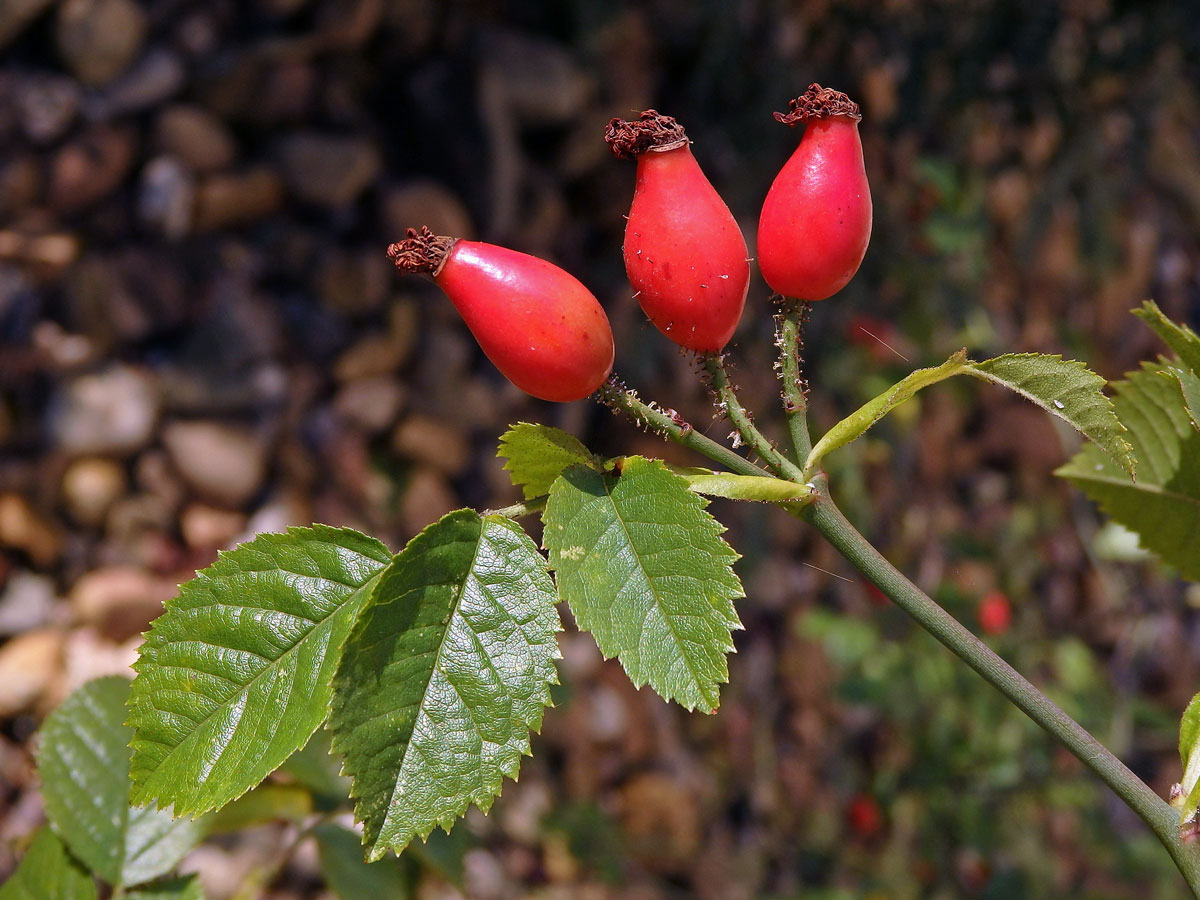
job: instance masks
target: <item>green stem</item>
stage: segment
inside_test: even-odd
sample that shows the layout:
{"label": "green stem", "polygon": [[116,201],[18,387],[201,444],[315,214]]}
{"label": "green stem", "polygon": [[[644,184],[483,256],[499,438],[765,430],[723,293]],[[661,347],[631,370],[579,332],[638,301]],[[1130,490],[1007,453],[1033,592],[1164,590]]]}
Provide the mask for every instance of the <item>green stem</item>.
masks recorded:
{"label": "green stem", "polygon": [[1170,854],[1195,896],[1200,899],[1200,848],[1182,843],[1179,834],[1179,815],[1088,732],[897,570],[859,533],[832,502],[822,477],[818,483],[818,498],[801,513],[854,567],[937,639],[1064,746],[1106,783],[1147,825]]}
{"label": "green stem", "polygon": [[744,475],[761,476],[769,475],[763,469],[726,447],[701,434],[675,414],[669,414],[640,400],[635,392],[625,388],[616,377],[612,376],[593,396],[598,401],[610,407],[615,412],[625,415],[644,428],[657,433],[713,460],[731,471]]}
{"label": "green stem", "polygon": [[498,515],[510,518],[518,518],[528,515],[541,512],[546,507],[548,495],[541,495],[526,501],[517,503],[501,508],[486,510],[481,514],[486,515]]}
{"label": "green stem", "polygon": [[779,316],[777,342],[780,353],[780,371],[783,388],[784,409],[797,463],[802,465],[811,452],[812,446],[806,418],[807,404],[805,392],[806,384],[802,374],[801,359],[803,324],[807,318],[811,303],[783,298],[784,310]]}
{"label": "green stem", "polygon": [[741,404],[728,378],[722,355],[718,353],[707,353],[701,357],[712,387],[716,395],[719,409],[727,416],[746,445],[777,473],[790,480],[803,482],[801,469],[780,452],[755,426],[749,414]]}

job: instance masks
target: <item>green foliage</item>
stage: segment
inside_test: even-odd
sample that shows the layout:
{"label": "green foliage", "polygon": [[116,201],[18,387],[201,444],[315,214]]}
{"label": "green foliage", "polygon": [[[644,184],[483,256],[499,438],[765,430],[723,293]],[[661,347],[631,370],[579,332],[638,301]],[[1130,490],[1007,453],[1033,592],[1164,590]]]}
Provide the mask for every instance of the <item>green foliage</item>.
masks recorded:
{"label": "green foliage", "polygon": [[508,430],[500,439],[498,456],[506,459],[504,466],[514,484],[521,486],[526,501],[547,494],[556,478],[567,468],[574,465],[595,466],[595,458],[577,438],[559,429],[539,424],[520,423]]}
{"label": "green foliage", "polygon": [[676,700],[689,709],[715,710],[719,701],[719,685],[728,680],[726,654],[733,649],[731,629],[742,628],[732,601],[745,595],[731,565],[739,557],[720,536],[724,528],[704,510],[705,501],[690,490],[686,479],[673,473],[658,461],[628,456],[617,475],[606,475],[581,467],[569,468],[552,486],[544,517],[545,539],[561,597],[568,602],[580,628],[592,632],[605,657],[617,656],[636,687],[649,683],[663,698]]}
{"label": "green foliage", "polygon": [[981,362],[970,362],[966,371],[970,374],[1018,393],[1067,423],[1088,438],[1129,475],[1134,475],[1135,461],[1126,437],[1126,430],[1114,412],[1113,405],[1103,393],[1105,381],[1081,362],[1043,354],[1008,354]]}
{"label": "green foliage", "polygon": [[319,526],[291,529],[285,534],[263,534],[227,553],[185,585],[155,621],[140,652],[130,705],[129,722],[134,728],[133,802],[173,804],[176,814],[204,812],[219,807],[254,786],[304,744],[327,716],[332,679],[346,634],[391,555],[382,543],[348,529]]}
{"label": "green foliage", "polygon": [[1200,375],[1200,337],[1188,326],[1175,323],[1168,318],[1154,302],[1146,301],[1141,308],[1133,310],[1133,314],[1150,327],[1179,358],[1183,365],[1193,373]]}
{"label": "green foliage", "polygon": [[93,680],[70,695],[42,726],[38,757],[38,767],[48,819],[76,856],[103,880],[114,885],[140,884],[168,872],[203,835],[203,826],[195,821],[173,819],[169,812],[150,807],[134,808],[129,807],[130,739],[133,731],[122,724],[131,687],[127,679],[115,676]]}
{"label": "green foliage", "polygon": [[808,499],[812,494],[812,489],[806,485],[770,477],[748,476],[725,473],[699,472],[684,475],[691,490],[700,494],[736,500],[778,503],[787,503]]}
{"label": "green foliage", "polygon": [[968,364],[965,350],[960,350],[939,366],[917,370],[871,400],[833,426],[814,446],[804,466],[806,474],[814,471],[825,455],[854,441],[895,408],[908,400],[923,388],[939,382],[965,371]]}
{"label": "green foliage", "polygon": [[1057,472],[1082,490],[1116,521],[1138,533],[1143,546],[1177,568],[1185,578],[1200,579],[1200,555],[1196,551],[1196,535],[1200,533],[1200,432],[1194,427],[1183,400],[1178,381],[1168,375],[1166,364],[1143,363],[1142,368],[1115,385],[1117,416],[1128,426],[1138,474],[1136,483],[1114,465],[1108,457],[1089,444]]}
{"label": "green foliage", "polygon": [[555,594],[543,556],[515,522],[500,516],[482,517],[468,509],[447,515],[414,538],[385,571],[351,635],[336,679],[331,724],[334,751],[345,757],[344,771],[352,776],[357,816],[364,824],[369,859],[378,859],[389,847],[399,853],[416,835],[425,838],[437,824],[447,830],[472,802],[487,811],[506,776],[515,778],[522,755],[530,753],[529,729],[539,730],[551,683],[558,681],[552,660],[558,656],[556,634],[560,627]]}
{"label": "green foliage", "polygon": [[1182,820],[1195,815],[1200,804],[1200,693],[1192,698],[1181,719],[1179,749],[1184,772],[1181,784],[1181,795],[1178,802]]}
{"label": "green foliage", "polygon": [[128,900],[205,900],[205,896],[199,881],[195,876],[177,878],[147,886],[135,891],[130,892],[125,895]]}
{"label": "green foliage", "polygon": [[0,900],[97,900],[97,891],[93,878],[68,853],[66,847],[50,828],[42,827],[15,872],[0,888]]}
{"label": "green foliage", "polygon": [[363,900],[370,897],[379,900],[406,900],[413,895],[411,885],[415,874],[407,856],[399,858],[385,858],[373,863],[363,862],[361,841],[356,833],[338,826],[327,824],[315,829],[320,867],[329,889],[341,900]]}

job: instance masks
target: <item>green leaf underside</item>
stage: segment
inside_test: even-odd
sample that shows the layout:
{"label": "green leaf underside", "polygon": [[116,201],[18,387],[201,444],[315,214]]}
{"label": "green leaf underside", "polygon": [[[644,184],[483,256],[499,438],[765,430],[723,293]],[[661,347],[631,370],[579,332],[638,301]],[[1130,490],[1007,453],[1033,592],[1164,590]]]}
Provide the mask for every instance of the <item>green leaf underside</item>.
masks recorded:
{"label": "green leaf underside", "polygon": [[1181,808],[1181,819],[1192,815],[1200,804],[1200,739],[1200,692],[1193,697],[1185,711],[1181,720],[1179,750],[1184,772],[1181,782],[1184,794],[1184,802]]}
{"label": "green leaf underside", "polygon": [[721,537],[724,528],[704,510],[705,501],[690,490],[686,479],[667,470],[660,461],[628,456],[618,477],[578,467],[567,470],[552,487],[544,516],[544,537],[561,596],[570,606],[580,628],[592,632],[603,655],[618,658],[636,687],[649,683],[658,694],[692,709],[714,710],[719,703],[719,686],[728,680],[727,653],[733,650],[731,631],[742,627],[732,601],[745,595],[732,567],[738,556]]}
{"label": "green leaf underside", "polygon": [[516,778],[521,757],[530,753],[529,730],[540,730],[544,707],[550,703],[549,685],[556,683],[557,633],[560,627],[553,584],[538,548],[515,522],[500,516],[482,517],[470,509],[452,512],[414,538],[385,571],[351,635],[336,679],[330,724],[334,751],[344,758],[343,772],[353,777],[352,791],[370,860],[378,859],[389,848],[399,852],[415,837],[426,838],[437,824],[448,830],[473,802],[487,812],[506,777]]}
{"label": "green leaf underside", "polygon": [[97,892],[93,878],[68,852],[60,838],[49,828],[43,827],[39,831],[28,851],[13,874],[0,888],[0,900],[96,900]]}
{"label": "green leaf underside", "polygon": [[1133,310],[1133,314],[1146,324],[1173,350],[1180,360],[1194,374],[1200,377],[1200,337],[1189,326],[1177,324],[1168,318],[1154,302],[1148,300],[1141,308]]}
{"label": "green leaf underside", "polygon": [[1188,415],[1194,427],[1200,430],[1200,376],[1184,369],[1169,367],[1168,372],[1179,384]]}
{"label": "green leaf underside", "polygon": [[746,476],[722,473],[688,475],[684,476],[690,489],[696,493],[728,499],[767,502],[792,502],[808,498],[812,493],[812,487],[776,478],[760,476]]}
{"label": "green leaf underside", "polygon": [[47,815],[56,831],[79,859],[108,883],[129,885],[148,881],[170,870],[203,836],[203,827],[195,821],[174,819],[170,813],[153,807],[131,808],[129,804],[130,738],[133,732],[123,724],[130,687],[129,680],[118,675],[92,680],[74,692],[48,717],[41,730],[38,753],[38,768]]}
{"label": "green leaf underside", "polygon": [[143,887],[138,890],[130,892],[125,895],[128,900],[206,900],[201,884],[195,875],[182,878],[177,878]]}
{"label": "green leaf underside", "polygon": [[1132,476],[1135,468],[1135,460],[1123,425],[1114,412],[1113,404],[1103,392],[1105,380],[1087,368],[1084,363],[1074,360],[1064,360],[1056,355],[1030,354],[1008,354],[980,362],[972,362],[967,365],[967,373],[1016,392],[1072,426],[1108,455],[1121,469]]}
{"label": "green leaf underside", "polygon": [[498,456],[506,459],[503,468],[509,472],[512,482],[522,487],[524,498],[528,500],[547,494],[555,479],[567,468],[574,465],[594,465],[594,457],[578,439],[563,430],[540,424],[519,423],[504,434],[500,440]]}
{"label": "green leaf underside", "polygon": [[411,886],[413,875],[411,861],[408,857],[382,859],[373,863],[363,862],[361,838],[354,832],[336,825],[324,824],[315,830],[321,872],[330,891],[341,900],[405,900],[412,895]]}
{"label": "green leaf underside", "polygon": [[132,770],[134,803],[174,804],[176,814],[199,813],[217,808],[246,792],[301,747],[326,717],[340,651],[361,606],[392,555],[382,543],[349,529],[316,526],[290,529],[284,534],[263,534],[227,553],[185,585],[153,624],[137,661],[128,721],[135,729]]}
{"label": "green leaf underside", "polygon": [[923,388],[947,379],[964,371],[968,364],[965,350],[960,350],[939,366],[922,369],[913,372],[887,390],[866,403],[853,413],[834,425],[813,448],[805,464],[805,472],[812,472],[825,455],[854,441],[895,408],[908,400]]}
{"label": "green leaf underside", "polygon": [[1129,439],[1137,462],[1138,480],[1134,482],[1094,445],[1085,445],[1071,461],[1057,471],[1097,502],[1107,515],[1138,534],[1142,546],[1177,568],[1186,579],[1200,580],[1200,555],[1197,551],[1197,537],[1200,533],[1200,432],[1195,429],[1186,410],[1177,381],[1164,375],[1166,363],[1143,363],[1139,371],[1129,373],[1127,381],[1116,383],[1114,404],[1120,420],[1129,428]]}

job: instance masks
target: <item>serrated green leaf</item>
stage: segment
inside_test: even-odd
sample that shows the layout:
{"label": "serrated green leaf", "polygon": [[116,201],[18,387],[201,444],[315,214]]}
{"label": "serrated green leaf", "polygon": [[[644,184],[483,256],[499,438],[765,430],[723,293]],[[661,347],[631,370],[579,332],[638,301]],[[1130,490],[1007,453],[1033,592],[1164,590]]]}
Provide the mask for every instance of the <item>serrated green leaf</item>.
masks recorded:
{"label": "serrated green leaf", "polygon": [[522,487],[524,498],[528,500],[547,494],[555,479],[567,468],[573,465],[595,466],[595,458],[577,438],[559,429],[539,424],[519,423],[506,432],[500,439],[498,456],[507,459],[503,468],[509,471],[512,482]]}
{"label": "serrated green leaf", "polygon": [[685,475],[690,490],[700,494],[736,500],[778,503],[788,503],[807,499],[813,495],[812,487],[781,479],[763,476],[746,476],[727,473]]}
{"label": "serrated green leaf", "polygon": [[98,895],[93,877],[67,852],[66,846],[50,828],[44,826],[38,832],[31,846],[13,874],[0,888],[0,900],[96,900]]}
{"label": "serrated green leaf", "polygon": [[1131,312],[1151,328],[1173,350],[1180,360],[1194,374],[1200,377],[1200,337],[1189,326],[1177,324],[1168,318],[1153,301],[1146,301],[1141,308]]}
{"label": "serrated green leaf", "polygon": [[195,821],[174,819],[170,813],[151,807],[129,808],[130,739],[133,731],[123,724],[131,683],[124,677],[112,676],[93,680],[72,693],[46,720],[40,733],[37,757],[47,817],[74,854],[107,883],[129,885],[148,881],[170,870],[203,836],[204,826]]}
{"label": "serrated green leaf", "polygon": [[1195,430],[1184,405],[1177,381],[1164,375],[1165,363],[1146,363],[1124,381],[1114,385],[1116,392],[1114,403],[1117,415],[1129,430],[1129,438],[1137,464],[1138,480],[1134,482],[1093,444],[1085,445],[1071,461],[1057,471],[1099,504],[1106,514],[1138,534],[1142,545],[1178,569],[1185,578],[1200,579],[1200,555],[1197,551],[1197,537],[1200,533],[1200,431]]}
{"label": "serrated green leaf", "polygon": [[363,900],[368,897],[383,900],[404,900],[412,896],[413,868],[408,857],[381,859],[373,863],[364,862],[361,837],[350,830],[326,823],[315,829],[320,867],[329,890],[342,900]]}
{"label": "serrated green leaf", "polygon": [[1189,418],[1195,428],[1200,429],[1200,377],[1189,371],[1172,366],[1168,368],[1168,374],[1176,380],[1179,384]]}
{"label": "serrated green leaf", "polygon": [[279,772],[288,776],[314,793],[322,806],[339,805],[349,794],[351,781],[340,774],[340,762],[332,755],[331,737],[327,731],[321,730],[314,734],[303,748],[295,753],[280,767]]}
{"label": "serrated green leaf", "polygon": [[965,371],[968,364],[965,350],[960,350],[939,366],[914,371],[886,391],[878,395],[829,429],[813,448],[804,466],[805,473],[813,472],[825,455],[854,441],[895,408],[908,400],[923,388],[947,379]]}
{"label": "serrated green leaf", "polygon": [[389,848],[399,853],[415,836],[426,837],[437,824],[447,830],[474,803],[486,812],[501,789],[503,778],[516,776],[521,756],[530,754],[529,729],[540,730],[544,707],[550,703],[549,685],[556,683],[557,632],[560,628],[553,585],[543,557],[518,524],[501,516],[482,517],[470,509],[452,512],[414,538],[386,570],[351,635],[337,676],[330,725],[334,751],[344,757],[344,772],[352,776],[357,818],[363,822],[369,859],[378,859]]}
{"label": "serrated green leaf", "polygon": [[580,628],[592,632],[604,656],[618,658],[636,687],[649,683],[662,697],[711,712],[719,703],[719,685],[729,680],[726,654],[733,649],[731,631],[742,627],[732,601],[745,595],[731,565],[739,557],[720,536],[725,529],[703,509],[705,502],[689,489],[686,479],[673,473],[658,461],[628,456],[618,477],[578,467],[567,470],[552,486],[544,517],[544,537],[561,596],[570,606]]}
{"label": "serrated green leaf", "polygon": [[1179,751],[1184,771],[1181,783],[1181,795],[1174,804],[1180,809],[1181,821],[1194,815],[1200,805],[1200,694],[1196,694],[1190,702],[1181,719]]}
{"label": "serrated green leaf", "polygon": [[130,892],[125,895],[128,900],[205,900],[205,895],[197,876],[188,876],[145,886],[135,891]]}
{"label": "serrated green leaf", "polygon": [[286,534],[263,534],[227,553],[185,585],[154,623],[139,653],[128,721],[135,728],[133,765],[134,803],[173,804],[177,814],[198,813],[217,808],[253,787],[307,741],[327,715],[333,677],[347,633],[391,555],[382,543],[346,528],[290,528]]}
{"label": "serrated green leaf", "polygon": [[1064,360],[1058,355],[1029,354],[1009,354],[980,362],[969,362],[967,373],[1018,393],[1067,423],[1089,439],[1130,475],[1134,474],[1135,462],[1125,428],[1115,414],[1112,403],[1103,392],[1106,381],[1077,360]]}

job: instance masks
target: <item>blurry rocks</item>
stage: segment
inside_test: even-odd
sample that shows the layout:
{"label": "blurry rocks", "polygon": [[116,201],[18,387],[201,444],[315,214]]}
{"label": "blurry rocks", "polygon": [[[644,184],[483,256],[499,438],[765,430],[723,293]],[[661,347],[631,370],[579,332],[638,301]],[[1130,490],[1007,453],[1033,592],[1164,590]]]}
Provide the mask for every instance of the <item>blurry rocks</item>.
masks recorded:
{"label": "blurry rocks", "polygon": [[178,92],[184,85],[186,73],[182,60],[174,53],[162,48],[156,48],[148,53],[130,70],[111,84],[103,93],[89,99],[84,112],[94,120],[104,120],[145,110],[160,105]]}
{"label": "blurry rocks", "polygon": [[60,631],[53,629],[40,629],[16,637],[0,647],[0,718],[9,716],[33,706],[50,686],[61,667],[64,636]]}
{"label": "blurry rocks", "polygon": [[0,0],[0,49],[4,48],[22,29],[51,5],[54,0]]}
{"label": "blurry rocks", "polygon": [[50,201],[55,209],[64,212],[74,212],[91,206],[106,197],[120,185],[134,163],[138,140],[134,131],[128,128],[100,126],[64,146],[54,157],[51,168]]}
{"label": "blurry rocks", "polygon": [[399,302],[390,309],[388,329],[385,333],[368,335],[346,350],[335,363],[334,372],[339,381],[350,381],[362,378],[393,373],[406,362],[413,348],[417,336],[418,314],[415,304],[408,302]]}
{"label": "blurry rocks", "polygon": [[164,602],[174,596],[177,591],[175,581],[155,576],[136,566],[111,566],[90,572],[79,579],[70,591],[69,601],[79,623],[93,626],[110,639],[119,642],[139,634],[148,628],[150,621],[161,613]]}
{"label": "blurry rocks", "polygon": [[214,174],[201,181],[197,188],[194,218],[194,226],[197,231],[211,231],[252,222],[270,216],[282,206],[284,195],[283,183],[273,170],[266,168],[254,168],[242,173]]}
{"label": "blurry rocks", "polygon": [[219,504],[231,507],[241,506],[257,493],[263,482],[266,472],[266,447],[254,434],[245,429],[214,421],[176,422],[165,425],[162,439],[173,463],[184,481],[198,494]]}
{"label": "blurry rocks", "polygon": [[57,604],[54,582],[51,577],[20,570],[10,576],[0,594],[0,635],[13,635],[39,628],[50,622]]}
{"label": "blurry rocks", "polygon": [[237,147],[234,138],[222,120],[202,107],[191,105],[176,105],[165,109],[157,120],[155,131],[155,143],[161,151],[180,160],[195,171],[203,173],[224,168],[230,165],[236,157]]}
{"label": "blurry rocks", "polygon": [[186,165],[174,157],[160,156],[150,161],[143,170],[138,198],[138,212],[141,220],[170,239],[177,239],[186,235],[190,229],[195,201],[195,188],[193,175]]}
{"label": "blurry rocks", "polygon": [[353,252],[338,249],[331,251],[322,259],[317,272],[318,289],[325,304],[334,310],[352,315],[375,311],[382,305],[393,277],[392,266],[384,253],[377,249]]}
{"label": "blurry rocks", "polygon": [[241,513],[220,509],[201,503],[192,503],[185,508],[180,518],[180,528],[187,546],[197,549],[210,550],[224,548],[232,544],[246,528],[246,518]]}
{"label": "blurry rocks", "polygon": [[400,503],[400,514],[401,522],[406,534],[412,535],[417,533],[460,504],[442,475],[432,468],[417,467],[412,473],[405,487]]}
{"label": "blurry rocks", "polygon": [[135,0],[65,0],[59,8],[56,35],[59,51],[69,69],[86,85],[95,86],[106,84],[124,71],[138,54],[146,34],[147,24],[145,13]]}
{"label": "blurry rocks", "polygon": [[374,143],[364,137],[331,135],[313,132],[302,132],[290,136],[281,143],[279,153],[285,179],[289,188],[298,198],[315,205],[337,208],[348,206],[377,178],[382,166],[382,160]]}
{"label": "blurry rocks", "polygon": [[0,547],[10,547],[24,552],[38,568],[51,567],[59,558],[62,540],[58,530],[30,504],[26,497],[13,493],[0,494]]}
{"label": "blurry rocks", "polygon": [[358,379],[347,384],[339,391],[334,401],[334,408],[343,419],[370,434],[382,432],[390,426],[404,403],[406,395],[404,388],[396,378],[382,375]]}
{"label": "blurry rocks", "polygon": [[469,213],[458,196],[437,182],[422,180],[389,189],[384,197],[382,213],[389,240],[400,240],[406,228],[426,225],[436,234],[466,239],[474,239],[475,230]]}
{"label": "blurry rocks", "polygon": [[30,78],[22,90],[17,92],[16,99],[19,106],[23,130],[30,140],[38,144],[51,143],[64,135],[77,115],[83,94],[76,81],[65,76],[49,75]]}
{"label": "blurry rocks", "polygon": [[59,448],[69,455],[124,454],[136,451],[150,441],[158,414],[159,398],[153,379],[137,370],[118,363],[100,372],[78,377],[66,383],[52,402],[49,423],[50,432]]}
{"label": "blurry rocks", "polygon": [[451,476],[463,470],[469,461],[469,448],[462,433],[444,423],[424,415],[413,415],[398,425],[393,435],[393,448],[403,456],[426,464]]}
{"label": "blurry rocks", "polygon": [[94,527],[101,524],[109,509],[126,489],[126,479],[123,467],[113,460],[99,457],[86,457],[74,461],[63,474],[60,490],[64,505],[73,519],[82,524]]}

